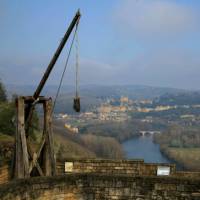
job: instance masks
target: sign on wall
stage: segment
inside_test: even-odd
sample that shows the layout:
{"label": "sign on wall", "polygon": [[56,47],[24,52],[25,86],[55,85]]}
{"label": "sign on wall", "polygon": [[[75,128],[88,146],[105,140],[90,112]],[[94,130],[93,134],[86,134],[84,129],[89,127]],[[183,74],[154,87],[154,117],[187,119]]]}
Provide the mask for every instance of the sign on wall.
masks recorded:
{"label": "sign on wall", "polygon": [[166,176],[170,175],[170,167],[168,166],[158,166],[157,171],[157,176]]}
{"label": "sign on wall", "polygon": [[65,172],[72,172],[73,170],[73,162],[65,162]]}

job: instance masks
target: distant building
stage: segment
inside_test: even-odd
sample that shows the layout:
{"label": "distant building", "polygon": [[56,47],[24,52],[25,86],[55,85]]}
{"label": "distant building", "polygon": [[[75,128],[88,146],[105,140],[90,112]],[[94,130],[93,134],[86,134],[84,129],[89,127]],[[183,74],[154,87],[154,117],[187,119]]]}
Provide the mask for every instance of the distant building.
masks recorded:
{"label": "distant building", "polygon": [[174,106],[157,106],[155,109],[155,111],[162,111],[169,110],[175,108]]}
{"label": "distant building", "polygon": [[145,118],[141,120],[141,122],[152,123],[153,122],[153,118],[150,116],[146,117]]}
{"label": "distant building", "polygon": [[108,105],[103,105],[99,107],[98,110],[100,113],[107,113],[111,112],[112,108],[112,106]]}
{"label": "distant building", "polygon": [[138,107],[137,110],[139,112],[147,113],[153,110],[152,108],[142,108]]}
{"label": "distant building", "polygon": [[58,117],[64,119],[68,117],[68,115],[66,114],[60,113],[59,112]]}
{"label": "distant building", "polygon": [[71,127],[71,125],[69,124],[65,124],[64,127],[73,133],[78,133],[79,131],[79,129],[75,127]]}
{"label": "distant building", "polygon": [[126,106],[113,106],[111,109],[112,112],[125,112],[127,110]]}
{"label": "distant building", "polygon": [[129,98],[127,97],[123,97],[123,95],[120,99],[120,102],[123,103],[128,103],[129,102]]}
{"label": "distant building", "polygon": [[191,118],[191,119],[195,118],[195,115],[190,114],[187,114],[179,116],[184,119],[185,118]]}
{"label": "distant building", "polygon": [[152,104],[152,100],[140,100],[139,103],[144,104]]}

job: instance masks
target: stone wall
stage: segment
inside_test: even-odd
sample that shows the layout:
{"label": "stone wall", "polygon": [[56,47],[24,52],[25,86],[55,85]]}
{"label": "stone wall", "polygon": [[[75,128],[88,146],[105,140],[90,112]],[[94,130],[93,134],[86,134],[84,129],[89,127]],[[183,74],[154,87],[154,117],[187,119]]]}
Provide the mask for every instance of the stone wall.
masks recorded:
{"label": "stone wall", "polygon": [[174,175],[174,176],[179,177],[195,178],[200,178],[200,172],[192,172],[186,171],[188,172],[184,171],[177,171]]}
{"label": "stone wall", "polygon": [[[65,163],[61,163],[57,165],[57,171],[59,175],[70,173],[90,173],[111,174],[115,175],[117,174],[121,175],[142,176],[157,176],[158,168],[161,167],[169,167],[170,169],[170,174],[168,175],[176,177],[200,178],[200,172],[180,171],[176,171],[176,167],[175,164],[153,163],[146,163],[145,164],[143,160],[126,160],[94,159],[68,159]],[[67,167],[68,164],[72,165],[70,166],[72,167]]]}
{"label": "stone wall", "polygon": [[7,183],[10,179],[10,170],[8,166],[9,165],[6,165],[0,168],[0,184]]}
{"label": "stone wall", "polygon": [[137,175],[144,176],[156,176],[157,174],[158,167],[169,167],[170,171],[170,175],[171,175],[175,174],[176,170],[176,168],[174,164],[162,164],[146,163],[145,164],[143,160],[115,160],[95,159],[69,159],[64,163],[59,165],[58,170],[59,174],[68,173],[101,173],[112,174],[116,175],[117,174],[124,175],[139,176]]}
{"label": "stone wall", "polygon": [[[110,200],[114,199],[129,200],[151,200],[155,199],[162,200],[191,200],[200,200],[200,172],[184,172],[176,171],[175,165],[165,164],[150,164],[146,163],[142,160],[108,160],[96,159],[82,160],[68,159],[66,162],[66,166],[63,164],[59,164],[57,168],[60,175],[52,177],[38,177],[29,179],[17,180],[6,183],[9,179],[9,174],[8,165],[0,169],[0,199],[3,200],[79,200]],[[170,169],[169,175],[162,176],[157,174],[159,166]]]}
{"label": "stone wall", "polygon": [[116,199],[127,200],[174,200],[172,199],[181,200],[200,200],[200,179],[179,178],[173,177],[140,176],[117,175],[95,174],[92,173],[88,174],[81,174],[77,173],[75,174],[68,174],[64,176],[34,178],[27,180],[19,180],[5,184],[0,187],[0,199],[3,200],[70,200],[112,200]]}

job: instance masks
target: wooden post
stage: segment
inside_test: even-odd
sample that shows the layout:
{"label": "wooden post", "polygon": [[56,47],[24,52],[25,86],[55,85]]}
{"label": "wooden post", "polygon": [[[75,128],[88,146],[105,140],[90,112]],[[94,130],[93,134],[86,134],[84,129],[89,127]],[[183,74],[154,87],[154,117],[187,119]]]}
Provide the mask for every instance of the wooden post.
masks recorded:
{"label": "wooden post", "polygon": [[17,125],[16,129],[15,148],[15,174],[14,172],[15,178],[24,178],[29,177],[29,171],[28,173],[29,164],[27,147],[25,131],[25,122],[24,113],[25,109],[24,105],[24,101],[23,97],[19,97],[17,100],[16,105],[17,103]]}
{"label": "wooden post", "polygon": [[44,109],[44,136],[46,139],[44,147],[43,154],[44,172],[46,176],[52,176],[56,174],[56,164],[54,152],[54,146],[52,128],[52,100],[50,99],[46,101],[45,101],[43,105]]}

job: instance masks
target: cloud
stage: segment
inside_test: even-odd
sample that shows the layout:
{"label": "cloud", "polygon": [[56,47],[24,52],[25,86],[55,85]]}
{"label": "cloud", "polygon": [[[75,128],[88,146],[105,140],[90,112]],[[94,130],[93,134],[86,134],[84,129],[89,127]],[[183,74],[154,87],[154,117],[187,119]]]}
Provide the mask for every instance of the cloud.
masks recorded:
{"label": "cloud", "polygon": [[89,59],[83,59],[80,64],[80,68],[81,82],[84,84],[92,84],[90,83],[97,84],[108,84],[115,81],[115,77],[117,73],[118,69],[118,67],[116,64],[115,66],[109,63],[105,63],[97,60]]}
{"label": "cloud", "polygon": [[199,89],[200,81],[199,79],[200,75],[200,58],[195,50],[185,49],[179,49],[178,47],[173,49],[166,49],[164,48],[159,51],[154,51],[146,53],[142,53],[137,55],[131,60],[124,61],[122,65],[122,63],[115,64],[111,63],[103,63],[103,62],[90,59],[82,60],[80,66],[80,72],[81,84],[91,84],[91,83],[104,85],[109,84],[136,84],[158,86],[166,87],[164,86],[191,89]]}
{"label": "cloud", "polygon": [[196,31],[199,25],[198,20],[199,22],[199,17],[198,10],[195,10],[194,7],[183,5],[185,4],[176,1],[168,0],[137,0],[139,1],[131,0],[122,0],[119,4],[114,13],[115,24],[122,30],[130,33],[139,37],[156,37],[156,36],[160,37],[179,36],[186,33]]}
{"label": "cloud", "polygon": [[192,88],[199,89],[200,63],[199,53],[200,49],[199,47],[200,43],[198,38],[200,33],[200,15],[198,9],[199,5],[195,3],[187,4],[181,1],[169,0],[124,0],[119,2],[112,14],[114,22],[113,27],[117,36],[119,41],[127,41],[121,44],[121,46],[129,49],[128,56],[129,54],[128,61],[124,59],[123,51],[121,53],[121,57],[124,62],[116,77],[121,83],[139,84],[185,88]]}
{"label": "cloud", "polygon": [[200,74],[200,58],[197,53],[197,52],[186,49],[180,49],[176,48],[174,49],[160,49],[160,52],[154,51],[148,54],[144,53],[144,54],[139,55],[131,61],[125,65],[124,69],[121,73],[121,76],[126,78],[131,84],[139,84],[159,86],[164,86],[181,88],[192,89],[199,89],[200,82],[199,78]]}
{"label": "cloud", "polygon": [[[200,81],[199,79],[200,75],[200,58],[197,53],[197,52],[186,49],[182,49],[176,48],[172,49],[168,49],[162,48],[159,52],[155,51],[139,54],[131,60],[124,61],[122,65],[122,63],[113,64],[115,63],[106,63],[99,61],[91,59],[87,59],[81,60],[80,67],[80,76],[81,84],[99,84],[104,85],[111,84],[139,84],[146,85],[175,87],[180,88],[195,89],[199,89]],[[67,74],[68,80],[74,77],[74,72],[72,73],[68,71]],[[73,80],[69,80],[73,83]]]}
{"label": "cloud", "polygon": [[[0,77],[3,77],[3,81],[7,83],[12,83],[21,85],[22,84],[33,84],[37,85],[42,77],[46,69],[46,65],[42,64],[38,64],[36,61],[28,64],[25,62],[16,62],[12,63],[12,62],[7,63],[7,62],[3,63],[1,60],[0,65]],[[119,66],[108,63],[106,63],[89,58],[87,59],[80,59],[80,80],[81,84],[109,84],[115,81],[119,70],[121,70]],[[52,72],[46,84],[53,84],[58,85],[60,80],[64,65],[64,60],[57,63]],[[71,60],[68,65],[66,71],[65,76],[63,80],[63,84],[75,84],[75,62]]]}
{"label": "cloud", "polygon": [[[196,51],[175,48],[173,51],[170,49],[160,49],[160,52],[154,51],[147,54],[145,53],[139,54],[131,60],[124,61],[123,63],[113,64],[115,63],[108,63],[96,60],[90,58],[81,60],[80,65],[80,85],[89,84],[98,84],[103,85],[135,84],[159,86],[165,86],[191,89],[199,89],[200,81],[199,79],[200,75],[200,58]],[[25,65],[8,65],[3,68],[0,66],[0,74],[4,81],[8,83],[21,84],[38,84],[41,78],[45,68],[37,68],[36,65],[29,66]],[[64,85],[75,85],[75,74],[74,63],[70,63],[67,69],[65,77],[63,81]],[[49,78],[46,85],[51,84],[58,85],[63,68],[63,65],[57,65]]]}

